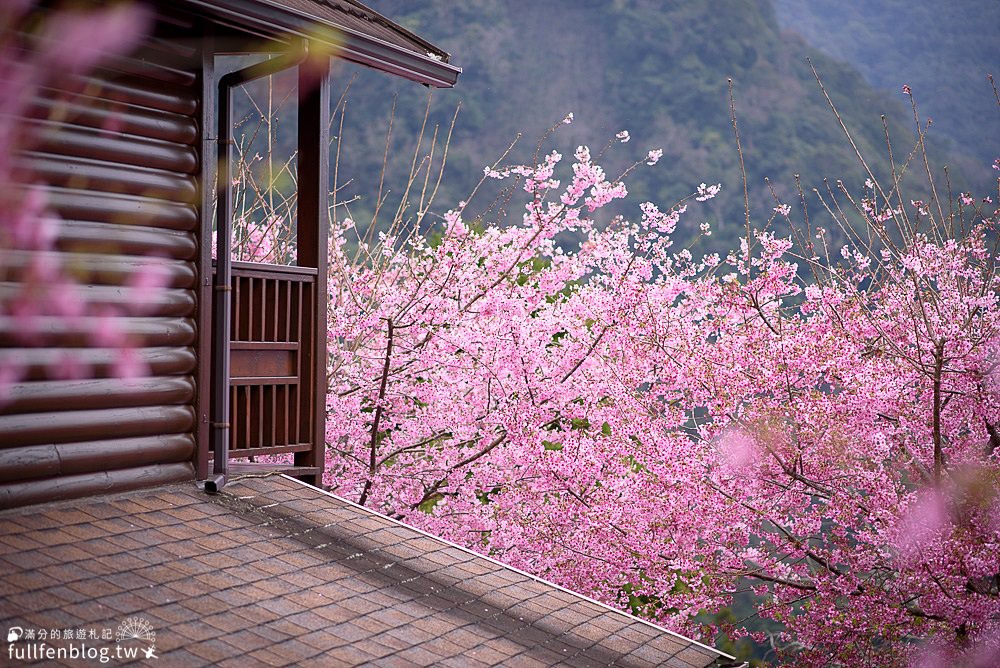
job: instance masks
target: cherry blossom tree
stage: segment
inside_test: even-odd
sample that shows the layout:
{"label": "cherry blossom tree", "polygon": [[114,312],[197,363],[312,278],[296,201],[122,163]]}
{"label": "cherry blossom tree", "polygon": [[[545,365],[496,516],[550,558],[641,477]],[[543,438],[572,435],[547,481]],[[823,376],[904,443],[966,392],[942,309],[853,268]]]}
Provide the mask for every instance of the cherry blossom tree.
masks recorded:
{"label": "cherry blossom tree", "polygon": [[722,630],[735,637],[750,634],[745,623],[722,622],[708,614],[730,606],[737,592],[753,592],[756,616],[778,631],[751,634],[793,665],[898,665],[952,661],[988,666],[1000,650],[1000,431],[1000,322],[996,278],[997,212],[990,200],[908,202],[897,179],[885,190],[871,178],[857,197],[846,187],[824,193],[824,206],[848,243],[830,249],[831,232],[812,226],[800,202],[801,223],[787,239],[769,228],[794,216],[792,204],[777,202],[771,219],[724,259],[674,248],[671,238],[680,219],[720,189],[707,184],[668,210],[643,202],[629,219],[602,215],[627,195],[625,180],[633,169],[655,165],[663,153],[652,150],[617,178],[609,178],[587,147],[578,147],[568,170],[559,152],[539,156],[535,165],[492,165],[483,177],[506,182],[502,212],[521,207],[517,224],[500,225],[497,209],[476,217],[461,202],[433,233],[383,234],[369,243],[351,219],[335,223],[332,253],[327,483],[342,495],[579,591],[711,641]]}

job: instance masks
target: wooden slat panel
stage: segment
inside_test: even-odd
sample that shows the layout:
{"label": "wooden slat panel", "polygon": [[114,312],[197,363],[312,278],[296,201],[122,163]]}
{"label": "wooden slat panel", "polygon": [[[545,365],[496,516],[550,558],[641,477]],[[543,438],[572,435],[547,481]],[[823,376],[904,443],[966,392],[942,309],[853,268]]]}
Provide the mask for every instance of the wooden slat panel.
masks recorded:
{"label": "wooden slat panel", "polygon": [[[230,335],[231,339],[241,339],[241,333],[239,327],[239,323],[241,319],[242,300],[241,295],[241,283],[235,275],[231,281],[232,290],[230,296]],[[216,275],[213,270],[213,277]]]}
{"label": "wooden slat panel", "polygon": [[195,445],[193,436],[189,434],[174,434],[148,437],[113,439],[63,444],[50,444],[0,450],[0,483],[44,477],[90,473],[106,469],[110,461],[115,468],[129,468],[146,465],[189,461],[193,454]]}
{"label": "wooden slat panel", "polygon": [[159,258],[170,258],[182,260],[193,260],[196,255],[198,247],[196,237],[192,232],[164,229],[134,225],[115,225],[104,222],[82,221],[65,221],[58,231],[56,243],[59,250],[69,252],[94,253],[111,253],[129,255],[152,255]]}
{"label": "wooden slat panel", "polygon": [[296,351],[284,349],[247,349],[234,346],[231,350],[231,376],[234,383],[239,379],[271,379],[297,377]]}
{"label": "wooden slat panel", "polygon": [[251,439],[252,429],[251,394],[251,388],[247,386],[236,387],[239,397],[238,406],[242,409],[234,414],[242,430],[243,438],[237,442],[237,447],[252,447]]}
{"label": "wooden slat panel", "polygon": [[168,171],[136,167],[127,171],[106,162],[46,154],[36,154],[32,157],[18,160],[19,166],[29,172],[33,179],[43,180],[51,186],[139,196],[170,201],[176,203],[193,203],[197,194],[197,185],[194,176],[179,175]]}
{"label": "wooden slat panel", "polygon": [[266,314],[270,306],[266,301],[264,285],[267,279],[251,279],[253,285],[251,295],[254,307],[251,311],[253,324],[250,339],[258,341],[266,341],[265,330]]}
{"label": "wooden slat panel", "polygon": [[120,437],[151,436],[189,432],[194,428],[195,416],[191,406],[157,406],[153,407],[119,408],[100,410],[71,410],[56,412],[0,416],[0,448],[97,440],[113,435]]}
{"label": "wooden slat panel", "polygon": [[315,284],[303,284],[304,292],[300,320],[302,329],[299,340],[302,346],[299,358],[300,368],[299,372],[300,382],[299,387],[302,394],[300,400],[302,405],[300,440],[309,440],[313,430],[315,385],[314,381],[315,377],[313,346],[313,339],[315,331],[315,301],[314,292]]}
{"label": "wooden slat panel", "polygon": [[311,306],[303,306],[303,301],[312,302],[315,271],[301,268],[247,263],[233,263],[231,367],[231,458],[308,451],[313,445],[300,443],[301,435],[312,433],[303,429],[303,420],[311,419],[310,407],[302,402],[313,395],[301,388],[303,366],[300,360],[303,338],[308,339],[308,324],[300,321],[300,315],[311,313]]}
{"label": "wooden slat panel", "polygon": [[292,296],[292,285],[290,281],[286,281],[281,284],[278,293],[278,307],[280,312],[285,316],[279,324],[280,326],[279,333],[275,340],[282,341],[289,341],[291,332],[292,322],[290,318],[292,313],[292,308],[291,304]]}
{"label": "wooden slat panel", "polygon": [[118,492],[191,480],[194,476],[194,469],[190,462],[152,465],[128,469],[114,470],[71,476],[63,476],[16,482],[0,485],[0,509],[111,492]]}
{"label": "wooden slat panel", "polygon": [[[159,289],[143,295],[142,300],[142,314],[151,317],[186,317],[193,316],[196,303],[193,291],[184,289]],[[136,296],[129,287],[117,286],[95,285],[78,285],[73,288],[75,297],[85,302],[92,308],[108,307],[126,312],[133,309]],[[0,303],[7,302],[22,295],[23,287],[20,283],[0,282]]]}
{"label": "wooden slat panel", "polygon": [[[40,337],[50,345],[58,345],[68,347],[91,346],[95,340],[100,340],[100,333],[108,328],[105,317],[83,317],[70,320],[60,316],[37,316],[30,321],[30,331],[20,320],[7,316],[0,316],[0,346],[11,346],[24,345],[25,332]],[[121,333],[129,340],[141,342],[143,346],[185,346],[194,344],[195,326],[193,319],[187,318],[125,317],[116,317],[113,325],[116,333]]]}
{"label": "wooden slat panel", "polygon": [[195,389],[193,379],[187,376],[175,377],[151,377],[126,380],[112,379],[65,380],[17,383],[8,389],[5,402],[0,405],[0,414],[25,413],[62,410],[69,406],[77,410],[128,407],[187,404],[193,401]]}
{"label": "wooden slat panel", "polygon": [[[43,380],[53,377],[58,378],[64,369],[83,367],[87,370],[87,378],[104,378],[112,375],[112,370],[121,354],[119,349],[93,348],[70,349],[58,348],[9,348],[0,350],[0,364],[22,369],[26,380]],[[196,357],[192,347],[161,347],[157,348],[141,348],[136,351],[137,360],[146,366],[151,374],[161,376],[189,374],[196,368]]]}
{"label": "wooden slat panel", "polygon": [[[293,301],[293,310],[291,314],[293,321],[294,340],[302,342],[305,333],[303,325],[303,319],[308,311],[307,292],[307,286],[303,283],[297,283],[296,297]],[[306,399],[309,391],[300,384],[291,388],[295,397],[294,410],[293,436],[295,443],[308,437],[308,430],[302,431],[303,414],[307,409]],[[303,359],[300,355],[299,377],[303,376]]]}
{"label": "wooden slat panel", "polygon": [[283,437],[282,443],[291,443],[290,432],[289,427],[290,423],[291,391],[293,389],[286,385],[276,387],[279,394],[279,410],[276,423],[276,434],[281,434]]}
{"label": "wooden slat panel", "polygon": [[[76,253],[34,253],[26,251],[9,251],[4,254],[4,263],[0,267],[0,277],[9,281],[18,281],[32,266],[33,262],[40,261],[52,262],[80,280],[91,284],[108,285],[122,285],[135,275],[148,270],[150,259],[141,256]],[[187,289],[193,288],[196,283],[196,273],[193,263],[183,261],[157,260],[165,282],[165,287]],[[2,273],[6,269],[6,276]]]}

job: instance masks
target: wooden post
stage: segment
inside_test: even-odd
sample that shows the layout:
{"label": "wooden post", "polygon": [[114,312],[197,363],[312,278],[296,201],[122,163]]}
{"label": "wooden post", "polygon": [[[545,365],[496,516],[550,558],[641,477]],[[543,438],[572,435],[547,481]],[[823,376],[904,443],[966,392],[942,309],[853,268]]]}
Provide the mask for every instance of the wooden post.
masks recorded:
{"label": "wooden post", "polygon": [[311,358],[309,384],[312,402],[310,433],[312,450],[295,454],[295,465],[316,468],[319,472],[302,478],[313,485],[321,485],[325,459],[325,439],[327,376],[327,339],[329,196],[329,157],[330,57],[325,51],[317,50],[299,68],[298,176],[297,261],[299,266],[313,267],[317,269],[314,298],[314,308],[308,319],[311,323]]}

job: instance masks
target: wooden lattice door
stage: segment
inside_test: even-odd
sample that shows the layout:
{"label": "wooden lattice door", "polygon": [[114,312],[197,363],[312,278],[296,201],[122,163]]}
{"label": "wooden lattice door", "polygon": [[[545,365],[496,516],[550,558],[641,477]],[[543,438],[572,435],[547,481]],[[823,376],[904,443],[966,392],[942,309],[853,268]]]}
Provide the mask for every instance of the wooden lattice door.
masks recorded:
{"label": "wooden lattice door", "polygon": [[[311,452],[315,446],[313,360],[316,268],[232,263],[230,343],[230,431],[229,458],[236,459],[266,457],[273,462],[275,456]],[[294,463],[303,465],[303,456],[299,455]]]}
{"label": "wooden lattice door", "polygon": [[230,474],[259,469],[291,473],[313,484],[321,483],[325,453],[327,227],[329,211],[329,56],[322,53],[314,60],[307,60],[309,50],[303,40],[291,52],[224,75],[218,80],[217,201],[214,231],[208,218],[203,221],[202,239],[217,235],[217,248],[231,248],[234,213],[232,191],[233,136],[232,97],[234,87],[298,66],[297,208],[294,218],[294,266],[235,262],[227,252],[212,261],[207,254],[208,244],[202,244],[202,267],[212,267],[213,281],[204,283],[202,306],[212,310],[201,319],[211,327],[199,340],[202,420],[198,465],[209,492],[221,490]]}

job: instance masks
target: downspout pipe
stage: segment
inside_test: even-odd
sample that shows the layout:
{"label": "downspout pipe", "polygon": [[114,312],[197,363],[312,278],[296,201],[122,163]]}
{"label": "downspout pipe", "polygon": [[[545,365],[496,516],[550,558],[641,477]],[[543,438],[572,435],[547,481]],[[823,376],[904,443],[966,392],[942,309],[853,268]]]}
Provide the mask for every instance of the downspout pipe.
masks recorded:
{"label": "downspout pipe", "polygon": [[216,269],[213,284],[213,331],[212,392],[215,398],[211,424],[213,451],[213,471],[205,482],[205,492],[217,494],[227,483],[230,433],[230,380],[231,258],[232,223],[234,214],[232,191],[232,148],[234,144],[232,114],[234,89],[251,81],[278,73],[304,63],[309,56],[308,40],[298,38],[293,44],[293,50],[277,57],[221,76],[218,86],[217,216],[216,221],[217,247]]}

